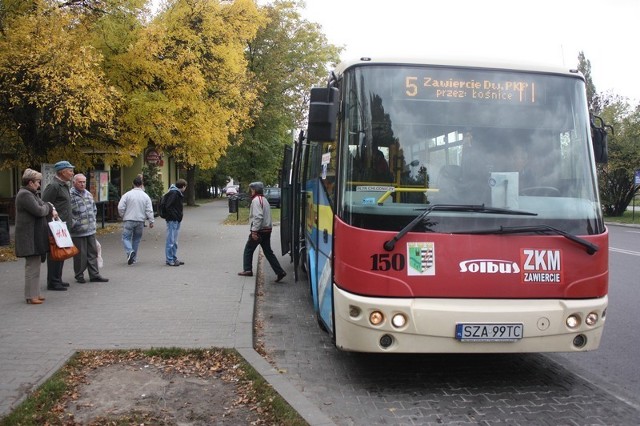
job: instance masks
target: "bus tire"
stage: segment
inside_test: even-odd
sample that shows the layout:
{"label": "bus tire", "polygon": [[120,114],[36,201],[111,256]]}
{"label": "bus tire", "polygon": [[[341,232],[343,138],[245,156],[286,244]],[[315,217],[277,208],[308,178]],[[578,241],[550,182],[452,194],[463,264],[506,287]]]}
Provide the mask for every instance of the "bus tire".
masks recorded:
{"label": "bus tire", "polygon": [[316,313],[317,322],[321,330],[325,332],[329,333],[329,331],[325,325],[320,318],[321,317],[317,314]]}
{"label": "bus tire", "polygon": [[308,261],[305,247],[302,247],[299,252],[298,256],[300,263],[300,269],[305,273],[306,273],[308,277]]}

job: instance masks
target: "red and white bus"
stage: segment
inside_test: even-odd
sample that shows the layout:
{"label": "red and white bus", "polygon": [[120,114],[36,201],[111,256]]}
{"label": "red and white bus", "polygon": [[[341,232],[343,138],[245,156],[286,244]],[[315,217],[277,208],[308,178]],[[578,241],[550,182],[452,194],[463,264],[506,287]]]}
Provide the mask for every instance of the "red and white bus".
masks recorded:
{"label": "red and white bus", "polygon": [[282,253],[290,252],[297,272],[305,271],[318,321],[331,335],[341,350],[371,352],[539,352],[596,350],[601,342],[608,300],[608,234],[601,214],[595,164],[606,159],[606,133],[596,127],[588,112],[584,77],[577,70],[429,61],[390,62],[367,59],[340,64],[332,73],[326,88],[313,88],[310,95],[309,127],[285,153],[282,204]]}

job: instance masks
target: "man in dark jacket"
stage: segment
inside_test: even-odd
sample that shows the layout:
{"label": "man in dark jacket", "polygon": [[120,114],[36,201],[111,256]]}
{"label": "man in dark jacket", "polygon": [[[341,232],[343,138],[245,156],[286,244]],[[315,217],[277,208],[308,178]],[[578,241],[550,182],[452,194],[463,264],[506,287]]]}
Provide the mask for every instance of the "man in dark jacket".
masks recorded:
{"label": "man in dark jacket", "polygon": [[164,195],[165,201],[165,218],[167,226],[165,251],[166,257],[166,264],[170,266],[178,266],[185,264],[177,258],[178,240],[179,231],[183,215],[183,194],[187,186],[186,180],[182,179],[178,179],[169,189],[168,193]]}
{"label": "man in dark jacket", "polygon": [[[69,183],[72,179],[74,175],[74,166],[67,161],[59,161],[54,166],[56,175],[51,183],[44,190],[42,196],[43,201],[51,203],[55,208],[61,220],[66,223],[68,228],[72,228],[73,224],[73,219],[71,213],[71,203]],[[65,291],[70,284],[62,281],[62,277],[64,261],[54,261],[48,255],[47,264],[48,275],[47,280],[47,289],[57,291]]]}

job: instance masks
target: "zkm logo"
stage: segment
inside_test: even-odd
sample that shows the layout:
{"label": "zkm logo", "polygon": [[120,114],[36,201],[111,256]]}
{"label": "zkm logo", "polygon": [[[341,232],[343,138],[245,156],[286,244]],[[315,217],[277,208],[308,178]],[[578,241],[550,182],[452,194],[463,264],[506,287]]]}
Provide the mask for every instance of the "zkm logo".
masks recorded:
{"label": "zkm logo", "polygon": [[519,273],[520,269],[517,263],[503,260],[487,259],[475,259],[462,262],[459,263],[460,268],[460,272],[464,273],[468,272],[472,273],[495,274],[512,274]]}
{"label": "zkm logo", "polygon": [[561,269],[561,250],[546,250],[522,249],[523,271],[523,282],[560,283],[562,278]]}

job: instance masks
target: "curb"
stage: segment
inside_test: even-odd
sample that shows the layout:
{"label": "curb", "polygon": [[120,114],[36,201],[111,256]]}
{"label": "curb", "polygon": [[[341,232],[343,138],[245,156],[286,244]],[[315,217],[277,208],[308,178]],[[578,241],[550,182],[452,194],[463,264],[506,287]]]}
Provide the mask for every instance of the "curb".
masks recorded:
{"label": "curb", "polygon": [[244,285],[241,305],[237,324],[235,348],[240,354],[304,420],[311,426],[335,426],[334,422],[290,383],[287,379],[266,361],[254,348],[254,324],[257,301],[256,297],[258,281],[263,277],[264,263],[264,255],[260,249],[259,254],[256,277],[253,288]]}

